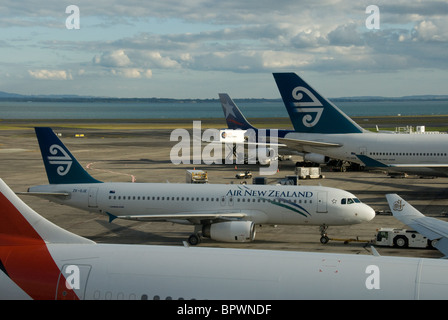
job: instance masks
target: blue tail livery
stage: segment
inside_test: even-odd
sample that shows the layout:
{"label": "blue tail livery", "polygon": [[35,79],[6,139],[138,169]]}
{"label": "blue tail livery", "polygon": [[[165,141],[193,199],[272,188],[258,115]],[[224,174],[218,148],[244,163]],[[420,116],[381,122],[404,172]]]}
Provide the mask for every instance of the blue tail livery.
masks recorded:
{"label": "blue tail livery", "polygon": [[36,127],[35,130],[39,144],[48,179],[50,184],[62,184],[85,183],[100,183],[102,182],[93,178],[79,163],[66,147],[55,134],[51,128],[41,127]]}
{"label": "blue tail livery", "polygon": [[329,134],[333,133],[337,134],[350,133],[361,133],[365,131],[333,104],[322,96],[295,73],[274,73],[273,75],[296,132],[307,133],[324,133]]}
{"label": "blue tail livery", "polygon": [[257,129],[252,126],[241,112],[229,95],[225,93],[221,93],[219,96],[224,113],[229,130],[230,129],[240,129],[244,130],[251,129]]}
{"label": "blue tail livery", "polygon": [[[234,130],[240,129],[242,130],[246,130],[253,129],[257,134],[259,129],[255,127],[248,121],[235,103],[230,97],[227,93],[220,93],[219,96],[228,128]],[[271,136],[271,130],[275,130],[275,135],[279,138],[284,138],[286,134],[293,132],[295,130],[273,129],[263,129],[265,130],[263,135],[267,136]]]}

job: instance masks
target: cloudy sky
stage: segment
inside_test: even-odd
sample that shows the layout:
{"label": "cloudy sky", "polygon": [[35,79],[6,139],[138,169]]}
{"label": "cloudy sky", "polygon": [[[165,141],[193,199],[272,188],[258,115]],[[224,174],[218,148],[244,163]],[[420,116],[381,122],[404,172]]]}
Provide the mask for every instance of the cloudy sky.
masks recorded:
{"label": "cloudy sky", "polygon": [[[2,0],[0,4],[0,91],[28,94],[69,94],[123,97],[217,98],[218,92],[228,92],[232,97],[280,98],[271,72],[298,72],[326,97],[371,95],[394,96],[430,94],[448,94],[448,1],[417,1],[413,0],[367,1],[318,0],[314,1],[288,0],[157,0],[119,0],[76,0],[65,3],[59,0],[31,1]],[[367,28],[366,23],[374,12],[365,13],[369,4],[379,7],[379,29]],[[65,13],[68,5],[76,5],[79,9],[79,29],[67,29],[66,22],[73,24],[72,11]]]}

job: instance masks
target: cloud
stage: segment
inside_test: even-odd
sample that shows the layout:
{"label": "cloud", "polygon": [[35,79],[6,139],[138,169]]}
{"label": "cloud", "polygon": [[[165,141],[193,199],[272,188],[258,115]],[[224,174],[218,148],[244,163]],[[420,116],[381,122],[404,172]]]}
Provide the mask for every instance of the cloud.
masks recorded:
{"label": "cloud", "polygon": [[[127,79],[145,79],[157,76],[159,81],[179,81],[179,74],[194,74],[197,81],[211,78],[213,73],[233,79],[250,76],[259,77],[261,73],[288,71],[307,71],[325,75],[342,74],[417,72],[423,69],[441,72],[448,70],[448,3],[444,0],[415,1],[397,0],[374,2],[380,8],[381,24],[379,30],[368,30],[365,25],[367,6],[373,3],[365,1],[319,0],[308,2],[289,0],[253,0],[239,1],[194,0],[182,2],[178,0],[152,1],[129,0],[124,3],[117,0],[79,1],[75,4],[80,8],[81,30],[65,30],[65,5],[56,0],[50,0],[40,3],[30,0],[17,1],[5,0],[0,5],[0,15],[5,18],[0,23],[6,34],[1,43],[3,73],[22,75],[27,72],[34,79],[68,80],[73,78],[93,81],[93,79],[116,81]],[[52,66],[48,70],[41,66]]]}
{"label": "cloud", "polygon": [[152,71],[149,69],[128,68],[127,68],[123,68],[119,69],[111,69],[111,74],[114,75],[130,79],[151,78],[152,76]]}
{"label": "cloud", "polygon": [[445,23],[444,31],[438,24],[438,22],[429,20],[424,20],[417,23],[414,27],[412,31],[413,39],[415,42],[417,40],[425,42],[431,41],[444,42],[448,42],[448,38],[447,31],[448,33],[448,28]]}
{"label": "cloud", "polygon": [[70,72],[63,70],[53,70],[42,69],[38,70],[28,70],[28,74],[33,78],[41,80],[72,80],[73,78]]}
{"label": "cloud", "polygon": [[131,62],[129,58],[123,49],[118,49],[120,50],[115,50],[110,52],[106,52],[104,53],[99,56],[95,56],[93,60],[93,64],[100,65],[106,67],[126,67],[131,65]]}
{"label": "cloud", "polygon": [[351,23],[338,26],[335,29],[328,33],[327,38],[330,45],[337,46],[352,46],[352,45],[356,46],[363,45],[364,43],[362,35],[358,30],[359,26],[355,23]]}

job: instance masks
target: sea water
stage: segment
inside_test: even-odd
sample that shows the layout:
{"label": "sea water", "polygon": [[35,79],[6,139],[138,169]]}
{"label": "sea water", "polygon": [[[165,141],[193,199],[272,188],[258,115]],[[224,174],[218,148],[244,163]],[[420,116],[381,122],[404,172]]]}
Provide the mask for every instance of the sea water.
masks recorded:
{"label": "sea water", "polygon": [[[219,100],[211,101],[154,102],[138,101],[114,101],[110,102],[100,101],[71,102],[61,101],[44,102],[28,101],[0,101],[0,119],[192,119],[223,118],[224,114]],[[333,103],[350,117],[360,116],[433,115],[448,115],[448,100],[413,100],[411,101],[343,101]],[[247,118],[268,118],[289,117],[281,100],[275,101],[270,100],[260,102],[246,101],[240,102],[236,100],[235,102]]]}

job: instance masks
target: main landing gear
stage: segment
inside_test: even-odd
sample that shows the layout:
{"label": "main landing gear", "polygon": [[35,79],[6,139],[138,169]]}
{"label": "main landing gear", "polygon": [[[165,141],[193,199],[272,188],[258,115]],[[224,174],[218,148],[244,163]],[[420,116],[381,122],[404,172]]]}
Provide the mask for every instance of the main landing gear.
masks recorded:
{"label": "main landing gear", "polygon": [[188,239],[188,243],[193,246],[195,246],[201,243],[201,237],[199,233],[193,233],[195,234],[191,234]]}
{"label": "main landing gear", "polygon": [[327,244],[329,241],[330,240],[326,232],[328,228],[328,226],[324,224],[319,227],[319,230],[321,234],[320,242],[323,244]]}
{"label": "main landing gear", "polygon": [[200,244],[202,240],[202,225],[195,225],[194,229],[194,233],[191,234],[188,239],[188,243],[192,246],[195,246]]}

